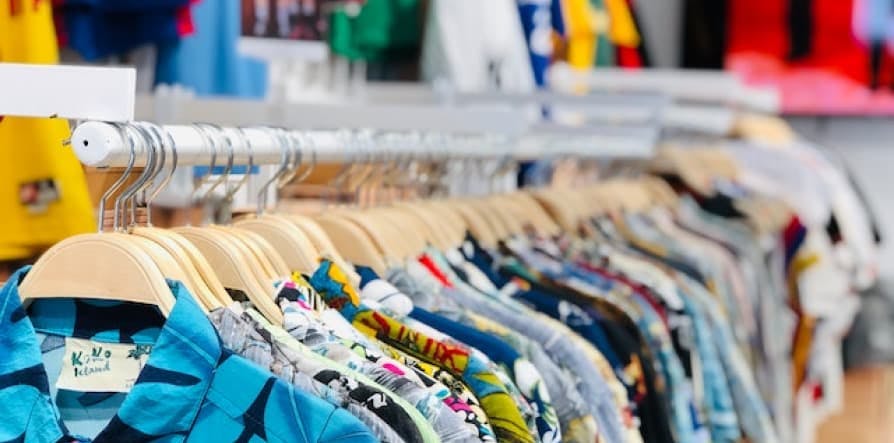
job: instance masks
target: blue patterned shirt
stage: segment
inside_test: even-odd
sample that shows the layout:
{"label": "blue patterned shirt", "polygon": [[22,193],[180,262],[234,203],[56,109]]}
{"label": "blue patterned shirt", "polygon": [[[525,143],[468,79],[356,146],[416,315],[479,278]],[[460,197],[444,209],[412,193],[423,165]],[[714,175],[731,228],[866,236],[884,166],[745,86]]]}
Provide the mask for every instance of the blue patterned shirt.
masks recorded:
{"label": "blue patterned shirt", "polygon": [[[35,300],[26,311],[21,304],[17,286],[29,270],[27,266],[15,273],[0,291],[0,418],[0,442],[56,442],[89,441],[97,442],[317,442],[362,443],[377,441],[372,433],[348,412],[294,388],[246,360],[225,350],[211,323],[184,287],[178,282],[168,281],[177,302],[166,320],[153,307],[134,303],[64,298]],[[57,388],[61,370],[65,370],[66,343],[81,339],[100,346],[112,347],[122,343],[150,352],[128,392],[83,392]]]}

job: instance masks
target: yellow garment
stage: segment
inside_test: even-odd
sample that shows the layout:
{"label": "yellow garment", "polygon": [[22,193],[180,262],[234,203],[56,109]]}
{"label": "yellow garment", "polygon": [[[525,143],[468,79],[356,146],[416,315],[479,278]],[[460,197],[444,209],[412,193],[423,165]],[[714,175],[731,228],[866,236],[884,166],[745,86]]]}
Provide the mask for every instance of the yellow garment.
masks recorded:
{"label": "yellow garment", "polygon": [[[71,149],[62,146],[62,142],[70,136],[67,120],[4,117],[0,123],[0,216],[0,260],[25,258],[37,254],[42,249],[68,236],[94,230],[94,218],[83,170]],[[50,0],[13,0],[0,2],[0,62],[57,64],[59,58]]]}
{"label": "yellow garment", "polygon": [[626,0],[605,0],[605,4],[609,17],[611,25],[609,35],[611,40],[615,45],[627,47],[638,47],[640,44],[640,36],[634,18]]}
{"label": "yellow garment", "polygon": [[798,323],[796,327],[792,352],[793,389],[796,393],[807,379],[807,370],[812,347],[814,343],[814,334],[817,321],[818,319],[802,311],[800,299],[801,295],[797,283],[800,277],[806,270],[815,265],[821,260],[818,254],[809,252],[798,253],[789,268],[787,282],[792,304],[798,314]]}
{"label": "yellow garment", "polygon": [[567,61],[572,67],[582,69],[591,69],[595,64],[597,32],[598,30],[595,10],[588,0],[562,0],[563,19],[566,27],[567,39]]}

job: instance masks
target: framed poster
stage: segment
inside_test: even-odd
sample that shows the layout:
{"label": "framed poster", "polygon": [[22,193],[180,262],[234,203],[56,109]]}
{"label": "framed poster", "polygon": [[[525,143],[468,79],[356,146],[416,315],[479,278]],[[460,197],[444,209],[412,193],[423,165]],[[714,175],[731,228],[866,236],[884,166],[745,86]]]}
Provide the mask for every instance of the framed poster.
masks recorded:
{"label": "framed poster", "polygon": [[331,0],[241,0],[241,38],[239,44],[240,52],[251,56],[269,60],[296,59],[313,62],[326,60],[328,56],[328,47],[325,41],[326,29],[328,24],[324,6]]}

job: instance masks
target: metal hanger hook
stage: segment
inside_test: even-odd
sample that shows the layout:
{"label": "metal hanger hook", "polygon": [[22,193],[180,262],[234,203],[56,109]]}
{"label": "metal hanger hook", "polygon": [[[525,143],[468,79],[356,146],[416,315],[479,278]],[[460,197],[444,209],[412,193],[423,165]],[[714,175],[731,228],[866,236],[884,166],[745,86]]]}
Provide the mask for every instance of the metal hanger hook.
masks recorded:
{"label": "metal hanger hook", "polygon": [[275,128],[265,127],[264,129],[272,139],[276,141],[280,148],[281,154],[281,158],[279,166],[277,170],[260,188],[257,195],[257,215],[263,214],[266,203],[266,199],[268,190],[271,185],[279,180],[288,170],[289,165],[291,161],[291,152],[290,147],[281,134],[282,130]]}
{"label": "metal hanger hook", "polygon": [[[215,189],[228,180],[233,168],[235,151],[231,140],[223,134],[223,130],[220,126],[212,124],[205,123],[200,126],[211,133],[210,136],[212,140],[215,140],[215,136],[223,140],[227,148],[227,163],[219,179],[215,181],[203,195],[201,199],[202,206],[207,207]],[[209,175],[213,174],[213,168],[209,173]]]}
{"label": "metal hanger hook", "polygon": [[[297,132],[293,134],[300,139],[303,139],[305,147],[307,146],[311,156],[308,168],[295,178],[293,179],[295,183],[300,183],[307,179],[316,167],[317,163],[317,149],[315,140],[308,134]],[[303,152],[301,156],[303,158]],[[300,162],[299,164],[296,166],[300,166]]]}
{"label": "metal hanger hook", "polygon": [[234,196],[249,180],[254,168],[254,151],[252,146],[250,140],[245,133],[243,128],[239,127],[235,129],[235,131],[241,143],[241,146],[244,147],[247,152],[248,158],[248,162],[246,170],[241,180],[230,190],[229,190],[225,196],[225,200],[228,202],[232,202]]}
{"label": "metal hanger hook", "polygon": [[208,130],[201,124],[196,123],[192,125],[197,131],[211,151],[211,157],[207,172],[197,180],[197,184],[192,194],[191,200],[194,202],[202,201],[204,199],[197,198],[198,193],[200,190],[213,174],[213,172],[217,165],[217,158],[218,148],[216,140],[208,134]]}
{"label": "metal hanger hook", "polygon": [[166,188],[174,176],[178,165],[178,155],[175,141],[169,132],[164,127],[151,123],[147,123],[148,127],[161,141],[161,148],[163,153],[170,149],[171,157],[171,168],[170,172],[155,189],[148,193],[146,198],[147,218],[147,226],[152,226],[151,219],[151,204],[164,188]]}
{"label": "metal hanger hook", "polygon": [[[112,123],[116,128],[123,139],[127,140],[130,152],[128,163],[119,179],[114,182],[103,194],[100,199],[99,206],[98,232],[102,233],[104,228],[105,214],[108,199],[124,184],[129,177],[134,167],[136,156],[136,147],[133,138],[127,130],[128,125],[124,123]],[[113,218],[113,230],[117,230],[117,211]]]}
{"label": "metal hanger hook", "polygon": [[[123,191],[116,200],[114,207],[116,222],[120,214],[123,214],[126,218],[128,201],[131,206],[130,214],[132,219],[131,224],[136,223],[136,202],[134,198],[141,188],[146,185],[155,172],[158,157],[157,148],[150,138],[148,133],[139,123],[135,123],[129,126],[135,132],[137,137],[141,140],[146,153],[147,159],[144,169],[136,181]],[[116,223],[116,230],[124,230],[128,227],[125,219],[125,227]]]}

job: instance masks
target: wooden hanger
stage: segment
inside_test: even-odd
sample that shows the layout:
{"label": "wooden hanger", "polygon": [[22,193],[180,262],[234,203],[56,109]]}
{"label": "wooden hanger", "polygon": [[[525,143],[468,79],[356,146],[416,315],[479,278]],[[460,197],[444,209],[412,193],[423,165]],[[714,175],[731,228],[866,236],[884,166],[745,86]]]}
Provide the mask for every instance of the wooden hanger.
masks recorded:
{"label": "wooden hanger", "polygon": [[247,241],[251,249],[262,259],[267,262],[272,270],[273,277],[278,279],[289,276],[292,270],[271,243],[262,236],[247,229],[233,226],[229,228],[234,232],[238,233],[243,240]]}
{"label": "wooden hanger", "polygon": [[316,250],[319,254],[314,259],[318,261],[320,257],[327,257],[331,259],[343,260],[331,240],[319,224],[308,216],[293,214],[283,214],[283,217],[297,226],[305,234]]}
{"label": "wooden hanger", "polygon": [[284,263],[289,272],[296,271],[307,273],[313,272],[316,268],[320,253],[305,233],[286,217],[266,214],[260,217],[248,217],[235,221],[235,226],[252,232],[264,238],[277,253]]}
{"label": "wooden hanger", "polygon": [[697,153],[690,153],[690,149],[686,149],[669,145],[664,145],[658,149],[655,155],[649,164],[649,171],[661,174],[672,174],[677,175],[690,187],[702,195],[713,195],[715,191],[712,174],[702,164]]}
{"label": "wooden hanger", "polygon": [[736,118],[732,132],[732,136],[767,144],[770,146],[777,146],[782,147],[790,144],[797,140],[797,135],[786,121],[776,116],[753,113],[739,113]]}
{"label": "wooden hanger", "polygon": [[460,216],[464,221],[469,231],[472,235],[479,243],[488,248],[492,248],[496,246],[499,239],[497,234],[486,218],[468,204],[466,202],[454,199],[444,201],[434,202],[434,205],[443,207],[447,211],[452,212]]}
{"label": "wooden hanger", "polygon": [[187,239],[181,235],[173,231],[165,229],[159,229],[172,239],[179,244],[180,248],[186,253],[207,286],[215,297],[224,307],[234,302],[226,291],[215,272],[207,260],[197,248]]}
{"label": "wooden hanger", "polygon": [[391,224],[379,214],[372,212],[362,211],[354,209],[343,209],[335,213],[330,214],[339,216],[354,224],[364,231],[369,238],[374,242],[377,248],[381,253],[386,263],[390,263],[397,261],[411,253],[412,248],[404,237],[399,231],[395,230]]}
{"label": "wooden hanger", "polygon": [[163,229],[137,227],[131,229],[131,234],[153,258],[166,277],[181,281],[196,298],[200,305],[209,311],[223,306],[219,298],[211,290],[205,282],[204,278],[200,275],[192,260],[178,243],[165,234],[158,233]]}
{"label": "wooden hanger", "polygon": [[619,180],[615,182],[616,188],[622,190],[624,197],[623,202],[625,209],[629,213],[641,213],[646,211],[656,205],[652,199],[651,195],[639,181],[626,180]]}
{"label": "wooden hanger", "polygon": [[563,229],[567,232],[575,233],[578,219],[577,213],[560,192],[554,189],[538,189],[530,191],[530,195],[539,202],[544,207],[546,211],[559,225]]}
{"label": "wooden hanger", "polygon": [[314,259],[318,262],[321,258],[328,258],[341,267],[349,277],[355,286],[359,286],[361,279],[359,275],[354,270],[352,265],[343,257],[327,234],[319,224],[314,220],[307,216],[290,214],[284,216],[301,229],[307,236],[319,252],[318,258]]}
{"label": "wooden hanger", "polygon": [[527,230],[533,229],[536,234],[547,236],[549,235],[549,227],[542,219],[538,217],[538,211],[533,210],[524,203],[519,200],[512,194],[501,195],[501,197],[499,201],[505,211],[513,217],[513,219],[518,220],[523,227]]}
{"label": "wooden hanger", "polygon": [[[178,278],[187,285],[191,283],[178,264],[175,258],[162,247],[145,238],[115,232],[77,235],[55,245],[42,255],[20,285],[20,292],[24,306],[36,299],[62,297],[86,298],[127,301],[157,306],[164,316],[169,315],[175,303],[175,299],[164,277]],[[103,230],[103,219],[105,215],[105,203],[127,180],[134,165],[136,132],[145,135],[144,130],[131,126],[121,126],[121,135],[130,141],[131,159],[123,174],[103,195],[100,201],[100,220],[99,229]],[[114,209],[116,223],[120,205],[145,186],[156,169],[156,150],[150,149],[148,167],[117,199]]]}
{"label": "wooden hanger", "polygon": [[483,203],[482,207],[496,215],[509,230],[510,236],[521,234],[525,232],[523,221],[518,219],[519,214],[514,214],[511,207],[505,204],[506,197],[502,195],[492,195],[482,199]]}
{"label": "wooden hanger", "polygon": [[419,203],[429,208],[438,219],[443,220],[447,231],[449,246],[451,248],[458,248],[463,244],[466,238],[466,234],[469,230],[468,224],[456,210],[452,210],[443,200],[430,200],[419,202]]}
{"label": "wooden hanger", "polygon": [[258,272],[259,281],[263,282],[275,280],[277,275],[270,260],[265,257],[263,253],[257,245],[251,239],[244,235],[244,231],[237,231],[231,226],[213,225],[209,225],[202,228],[219,232],[227,237],[227,239],[244,251],[247,257],[253,258],[252,263],[256,263],[261,266],[256,269]]}
{"label": "wooden hanger", "polygon": [[130,241],[121,239],[127,234],[106,233],[77,235],[57,243],[41,256],[20,284],[19,293],[24,306],[37,299],[58,298],[84,298],[108,300],[120,300],[156,306],[164,316],[168,317],[176,301],[159,267],[147,252]]}
{"label": "wooden hanger", "polygon": [[672,208],[677,206],[679,202],[679,197],[667,183],[667,182],[657,177],[649,175],[645,175],[639,178],[639,179],[651,194],[654,201],[658,202],[663,206]]}
{"label": "wooden hanger", "polygon": [[314,219],[325,232],[342,256],[353,264],[367,266],[371,268],[378,273],[383,274],[387,271],[388,267],[383,253],[365,230],[356,224],[339,215],[331,214],[324,214]]}
{"label": "wooden hanger", "polygon": [[[142,190],[145,196],[146,226],[131,226],[128,231],[133,236],[149,240],[161,247],[176,261],[177,266],[185,275],[184,283],[199,302],[210,310],[222,307],[233,302],[204,258],[189,241],[170,230],[155,228],[150,225],[151,203],[159,193],[172,179],[177,167],[177,158],[174,145],[169,136],[161,127],[147,123],[136,124],[148,149],[147,167],[144,171],[145,180],[142,186],[133,189],[133,195]],[[170,172],[153,191],[149,192],[149,187],[167,166],[165,160],[171,153],[171,165]]]}
{"label": "wooden hanger", "polygon": [[397,233],[402,233],[408,247],[405,254],[400,257],[401,262],[408,260],[414,260],[424,253],[428,245],[438,245],[437,239],[434,235],[434,229],[417,213],[405,207],[384,207],[372,210],[381,214],[381,216],[388,220],[392,228],[397,229]]}
{"label": "wooden hanger", "polygon": [[243,292],[256,308],[267,318],[275,324],[282,324],[282,314],[279,308],[272,299],[269,281],[264,281],[265,276],[258,273],[262,266],[251,254],[246,247],[228,237],[227,232],[215,229],[206,229],[194,227],[181,227],[173,229],[182,235],[195,245],[198,250],[203,254],[216,272],[225,287]]}
{"label": "wooden hanger", "polygon": [[511,235],[511,228],[506,224],[504,220],[494,213],[493,208],[488,206],[487,203],[477,199],[464,199],[465,202],[482,217],[488,221],[489,225],[493,230],[499,240],[508,239]]}
{"label": "wooden hanger", "polygon": [[[446,250],[450,248],[452,243],[450,236],[449,229],[438,215],[429,208],[415,202],[398,202],[393,205],[394,211],[398,211],[410,219],[418,221],[412,225],[417,226],[424,234],[426,245],[430,244],[441,250]],[[418,252],[417,256],[423,252],[424,248]]]}
{"label": "wooden hanger", "polygon": [[550,236],[554,236],[560,234],[562,229],[554,219],[548,214],[540,203],[529,194],[525,192],[518,191],[508,195],[513,201],[527,212],[534,222],[538,230]]}

